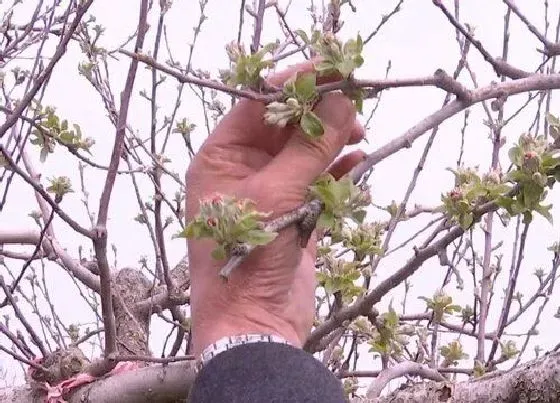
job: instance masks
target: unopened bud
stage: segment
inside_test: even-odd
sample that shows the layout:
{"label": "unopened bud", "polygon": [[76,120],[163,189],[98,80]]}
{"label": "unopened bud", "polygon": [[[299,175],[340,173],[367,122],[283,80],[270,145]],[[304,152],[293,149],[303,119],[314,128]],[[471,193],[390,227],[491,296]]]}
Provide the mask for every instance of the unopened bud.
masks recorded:
{"label": "unopened bud", "polygon": [[299,108],[300,107],[299,103],[297,99],[291,97],[286,100],[286,105],[293,109]]}

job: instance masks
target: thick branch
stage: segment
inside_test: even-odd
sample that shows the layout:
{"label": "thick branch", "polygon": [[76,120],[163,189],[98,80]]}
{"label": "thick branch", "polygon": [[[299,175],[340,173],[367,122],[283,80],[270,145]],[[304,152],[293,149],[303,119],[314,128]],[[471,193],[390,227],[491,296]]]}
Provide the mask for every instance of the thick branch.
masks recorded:
{"label": "thick branch", "polygon": [[423,135],[426,131],[440,124],[444,121],[474,104],[491,99],[510,96],[531,91],[558,89],[560,88],[560,74],[533,74],[526,78],[500,83],[498,84],[494,83],[488,86],[480,88],[471,92],[471,102],[467,103],[459,99],[453,101],[424,119],[403,134],[368,155],[367,159],[356,167],[352,173],[352,177],[356,181],[373,166],[404,148],[410,148],[413,142]]}
{"label": "thick branch", "polygon": [[422,403],[431,402],[441,402],[484,403],[528,402],[551,403],[557,402],[560,394],[560,383],[557,381],[560,369],[560,353],[551,353],[533,361],[517,367],[507,372],[497,371],[482,377],[459,383],[435,382],[426,382],[395,391],[388,396],[377,399],[359,400],[353,402],[387,403],[392,402]]}
{"label": "thick branch", "polygon": [[[194,380],[194,373],[191,363],[184,362],[162,366],[152,366],[104,378],[80,388],[67,399],[68,403],[96,402],[113,403],[130,403],[145,402],[174,403],[185,399]],[[44,403],[45,397],[33,392],[29,386],[0,389],[0,403]]]}
{"label": "thick branch", "polygon": [[425,365],[419,363],[408,361],[403,361],[380,372],[380,374],[373,380],[368,388],[366,396],[369,398],[378,398],[383,390],[391,380],[399,378],[408,375],[417,376],[425,379],[429,379],[440,382],[446,379],[437,370],[429,368]]}
{"label": "thick branch", "polygon": [[189,302],[189,294],[187,291],[190,287],[190,276],[188,264],[188,255],[185,255],[170,272],[170,276],[175,286],[174,294],[169,296],[169,291],[165,285],[160,286],[155,289],[152,296],[137,303],[134,308],[138,313],[155,313],[173,306],[182,305]]}

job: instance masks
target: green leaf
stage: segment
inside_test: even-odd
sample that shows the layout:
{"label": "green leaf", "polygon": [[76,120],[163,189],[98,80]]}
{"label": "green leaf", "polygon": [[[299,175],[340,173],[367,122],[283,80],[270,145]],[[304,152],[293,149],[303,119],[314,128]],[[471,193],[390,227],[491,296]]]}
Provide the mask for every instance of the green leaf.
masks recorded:
{"label": "green leaf", "polygon": [[314,30],[312,34],[311,43],[316,43],[319,39],[321,35],[321,31],[317,30]]}
{"label": "green leaf", "polygon": [[337,63],[337,68],[340,73],[343,77],[345,79],[347,79],[356,67],[355,63],[351,60],[345,60],[341,63]]}
{"label": "green leaf", "polygon": [[337,200],[335,196],[333,186],[337,183],[334,183],[334,178],[330,181],[320,181],[315,185],[310,187],[310,189],[314,195],[315,195],[325,204],[326,210],[330,210],[334,209],[337,204]]}
{"label": "green leaf", "polygon": [[324,228],[333,228],[335,224],[336,219],[332,212],[328,211],[325,211],[321,213],[317,222],[317,227]]}
{"label": "green leaf", "polygon": [[538,205],[535,207],[535,211],[540,214],[549,221],[550,224],[553,224],[553,217],[550,211],[552,207],[552,205]]}
{"label": "green leaf", "polygon": [[384,315],[385,323],[386,326],[394,328],[398,325],[399,321],[399,317],[397,313],[392,309],[391,309]]}
{"label": "green leaf", "polygon": [[297,29],[299,30],[295,30],[294,33],[301,37],[303,41],[307,44],[311,43],[310,42],[309,38],[306,33],[306,32],[301,29]]}
{"label": "green leaf", "polygon": [[82,137],[81,127],[77,124],[73,124],[73,126],[76,132],[77,137],[80,138]]}
{"label": "green leaf", "polygon": [[470,228],[474,220],[473,214],[471,213],[466,213],[468,214],[464,214],[460,217],[460,221],[459,223],[463,229],[467,229]]}
{"label": "green leaf", "polygon": [[249,230],[245,236],[246,242],[256,246],[263,246],[271,242],[276,238],[278,234],[276,232],[272,232],[263,230]]}
{"label": "green leaf", "polygon": [[521,149],[518,147],[513,147],[508,151],[508,155],[511,162],[512,163],[517,166],[521,166],[522,162],[521,153]]}
{"label": "green leaf", "polygon": [[179,238],[188,238],[187,233],[188,226],[186,227],[185,227],[180,231],[172,235],[172,240]]}
{"label": "green leaf", "polygon": [[359,211],[355,211],[352,213],[352,217],[357,223],[361,224],[364,220],[367,214],[367,211],[363,210],[357,210]]}
{"label": "green leaf", "polygon": [[364,60],[362,56],[360,55],[355,55],[352,60],[355,66],[355,68],[358,68],[362,66],[364,62]]}
{"label": "green leaf", "polygon": [[446,307],[447,310],[451,312],[460,312],[462,311],[462,307],[458,305],[450,305]]}
{"label": "green leaf", "polygon": [[547,114],[546,118],[549,124],[555,126],[560,126],[560,119],[559,119],[550,113],[547,113]]}
{"label": "green leaf", "polygon": [[315,69],[319,74],[320,76],[325,75],[327,75],[335,69],[335,67],[332,63],[325,61],[323,61],[316,64],[315,65]]}
{"label": "green leaf", "polygon": [[303,102],[308,102],[312,100],[316,97],[316,74],[312,72],[306,73],[300,73],[298,74],[294,85],[297,99]]}
{"label": "green leaf", "polygon": [[321,137],[324,133],[324,129],[321,120],[311,111],[307,111],[301,116],[300,126],[305,134],[313,138]]}

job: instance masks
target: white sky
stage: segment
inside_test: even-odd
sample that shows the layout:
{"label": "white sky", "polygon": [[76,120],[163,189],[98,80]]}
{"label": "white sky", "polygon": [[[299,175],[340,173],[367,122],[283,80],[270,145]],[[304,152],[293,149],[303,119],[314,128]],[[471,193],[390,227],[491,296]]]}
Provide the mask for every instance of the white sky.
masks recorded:
{"label": "white sky", "polygon": [[[432,2],[407,0],[402,9],[367,46],[364,54],[366,62],[356,77],[378,79],[383,77],[388,61],[392,62],[391,78],[402,78],[431,75],[438,67],[452,74],[459,58],[459,48],[455,40],[455,31]],[[60,116],[81,125],[84,135],[95,138],[94,161],[108,164],[115,134],[97,95],[84,78],[78,75],[77,64],[85,60],[73,44],[53,75],[43,104],[55,105]],[[442,91],[430,88],[392,90],[385,92],[367,136],[370,143],[358,145],[365,150],[371,151],[393,139],[439,108],[445,95]],[[139,212],[130,179],[119,175],[113,194],[109,224],[109,241],[118,247],[118,266],[136,266],[141,254],[153,262],[153,249],[146,229],[132,220]],[[439,204],[441,194],[452,186],[452,175],[444,169],[455,166],[458,157],[463,113],[442,125],[410,203]],[[205,14],[210,18],[204,24],[194,52],[193,67],[209,70],[215,77],[218,69],[228,67],[224,45],[237,36],[239,1],[209,0]],[[402,199],[427,138],[428,133],[410,148],[378,164],[371,180],[374,202],[382,205]],[[477,36],[494,57],[501,54],[504,7],[501,1],[473,0],[461,3],[461,21],[475,26]],[[131,0],[99,1],[91,10],[106,31],[99,44],[111,49],[123,42],[134,31],[140,2]],[[558,237],[558,225],[552,226],[539,217],[531,227],[518,289],[528,297],[538,285],[532,273],[536,267],[550,268],[551,254],[545,250]],[[194,25],[199,19],[198,1],[176,1],[166,17],[167,32],[174,59],[186,62]],[[77,162],[60,147],[42,166],[39,162],[37,149],[29,148],[30,154],[45,178],[60,175],[68,175],[77,192],[64,198],[63,206],[76,220],[85,225],[89,222],[80,198]],[[75,293],[73,283],[58,267],[48,263],[48,281],[56,310],[66,323],[91,322],[91,313]],[[489,166],[491,147],[482,106],[472,107],[465,139],[465,164],[480,165],[483,171]],[[365,38],[378,23],[381,15],[393,9],[396,1],[355,1],[359,13],[354,14],[344,7],[342,37],[347,38],[360,32]],[[26,215],[37,208],[30,189],[17,180],[11,189],[8,205],[0,214],[0,228],[34,228],[34,222]],[[540,62],[539,43],[513,15],[511,21],[510,62],[520,68],[533,71]],[[421,295],[431,296],[442,281],[444,269],[432,258],[412,278],[413,287],[408,312],[420,312],[425,308],[415,297]],[[150,72],[140,65],[128,122],[142,137],[146,137],[150,122],[148,102],[137,94],[142,89],[150,90]],[[186,117],[198,126],[192,137],[195,150],[207,136],[200,102],[187,87],[177,118]],[[502,163],[507,168],[507,149],[531,124],[536,108],[535,101],[503,130],[508,142],[502,150]],[[494,244],[503,239],[504,269],[495,299],[500,298],[510,264],[514,225],[506,230],[497,222]],[[59,241],[77,258],[79,244],[88,250],[89,243],[72,232],[65,223],[57,220],[54,228]],[[173,170],[183,176],[189,161],[182,139],[176,136],[168,148]],[[287,19],[293,28],[309,29],[311,20],[307,11],[308,1],[294,1]],[[497,77],[472,46],[469,59],[480,85],[487,85]],[[169,77],[159,91],[160,119],[171,110],[176,98],[176,81]],[[379,280],[391,274],[412,255],[409,247],[383,261],[378,270]],[[128,64],[127,57],[119,56],[119,61],[111,63],[111,85],[117,98],[122,89]],[[544,30],[543,3],[526,0],[516,3],[539,29]],[[91,210],[96,210],[104,178],[101,173],[86,169]],[[472,303],[472,281],[464,267],[461,271],[467,287],[462,291],[449,288],[459,304]],[[275,13],[269,8],[265,20],[264,43],[279,36]],[[390,243],[394,247],[423,225],[420,221],[416,224],[402,224]],[[558,342],[553,330],[541,325],[537,342],[546,350]],[[177,262],[185,251],[183,240],[170,240],[167,244],[170,263]],[[159,354],[167,327],[152,326],[151,345],[155,354]],[[145,52],[152,48],[157,18],[157,1],[150,15],[151,29],[146,40]],[[505,107],[507,118],[527,99],[525,94],[510,99]],[[560,1],[549,1],[550,33],[554,30]],[[534,309],[509,331],[523,331],[532,325]],[[9,370],[8,384],[16,367],[11,359],[0,355],[0,365]],[[247,15],[243,38],[248,45],[252,31],[252,18]],[[501,304],[495,304],[489,319],[489,331],[493,331]],[[550,322],[558,304],[557,298],[549,304],[543,315]],[[171,180],[165,180],[165,191],[172,198],[177,188]],[[149,180],[142,178],[145,202],[151,196]],[[372,368],[372,357],[363,356],[363,368]],[[465,71],[459,79],[469,87],[473,85]],[[401,287],[392,295],[397,304],[402,293]],[[554,95],[551,112],[560,114]],[[387,296],[378,307],[383,310],[391,300]],[[27,0],[21,10],[27,10],[36,2]],[[367,103],[364,119],[368,116],[373,103]],[[559,200],[557,191],[550,195],[549,201]],[[160,60],[167,60],[167,52],[162,48]],[[9,265],[18,271],[21,264],[17,262]],[[529,349],[526,358],[533,357],[533,351]],[[451,10],[454,2],[444,1]],[[297,54],[291,61],[302,60]],[[227,106],[230,99],[222,97]],[[179,228],[175,225],[169,235]]]}

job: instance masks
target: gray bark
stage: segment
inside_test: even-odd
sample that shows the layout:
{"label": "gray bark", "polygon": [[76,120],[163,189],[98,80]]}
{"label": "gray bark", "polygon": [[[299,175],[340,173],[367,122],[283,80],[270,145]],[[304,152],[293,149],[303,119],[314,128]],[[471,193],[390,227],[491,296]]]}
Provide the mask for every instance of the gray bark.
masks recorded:
{"label": "gray bark", "polygon": [[425,403],[438,402],[487,403],[512,403],[516,402],[525,403],[553,403],[560,402],[560,352],[554,352],[543,356],[535,360],[507,371],[496,371],[479,378],[457,383],[432,381],[419,383],[411,386],[406,386],[386,396],[376,399],[355,399],[352,403]]}
{"label": "gray bark", "polygon": [[[105,378],[79,388],[67,399],[69,403],[136,403],[140,402],[153,403],[182,403],[186,401],[190,387],[194,380],[194,373],[191,362],[175,364],[151,366]],[[44,397],[33,391],[30,386],[26,386],[0,389],[0,403],[44,403]]]}

